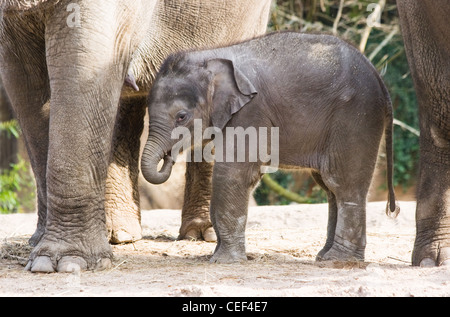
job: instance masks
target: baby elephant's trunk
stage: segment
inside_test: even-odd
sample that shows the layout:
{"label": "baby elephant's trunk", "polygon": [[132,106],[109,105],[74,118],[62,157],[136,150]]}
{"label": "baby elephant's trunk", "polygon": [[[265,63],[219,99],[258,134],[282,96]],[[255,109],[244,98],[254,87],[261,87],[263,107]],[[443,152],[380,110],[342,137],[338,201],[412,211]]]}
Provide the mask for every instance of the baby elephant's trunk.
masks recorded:
{"label": "baby elephant's trunk", "polygon": [[[165,182],[170,176],[172,168],[174,162],[170,154],[171,153],[166,153],[157,145],[153,142],[149,141],[146,145],[143,152],[141,163],[141,167],[142,173],[145,179],[149,182],[155,184],[160,184]],[[164,163],[161,169],[158,172],[158,164],[163,158]]]}

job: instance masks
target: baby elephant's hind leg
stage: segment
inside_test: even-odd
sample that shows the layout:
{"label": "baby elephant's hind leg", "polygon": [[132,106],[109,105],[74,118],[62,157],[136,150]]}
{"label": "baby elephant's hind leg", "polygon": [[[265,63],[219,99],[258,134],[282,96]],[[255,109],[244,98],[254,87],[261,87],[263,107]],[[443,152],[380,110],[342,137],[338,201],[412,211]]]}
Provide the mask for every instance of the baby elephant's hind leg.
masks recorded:
{"label": "baby elephant's hind leg", "polygon": [[337,206],[338,208],[338,213],[333,243],[330,249],[324,253],[321,257],[317,256],[321,260],[358,261],[363,261],[366,242],[366,228],[365,201],[359,201],[358,202],[350,201],[338,200]]}
{"label": "baby elephant's hind leg", "polygon": [[320,260],[326,252],[330,250],[333,245],[337,220],[337,207],[336,198],[334,194],[325,184],[319,172],[314,171],[310,174],[316,182],[327,194],[328,206],[329,204],[328,213],[327,235],[327,239],[325,245],[322,249],[318,254],[316,260]]}

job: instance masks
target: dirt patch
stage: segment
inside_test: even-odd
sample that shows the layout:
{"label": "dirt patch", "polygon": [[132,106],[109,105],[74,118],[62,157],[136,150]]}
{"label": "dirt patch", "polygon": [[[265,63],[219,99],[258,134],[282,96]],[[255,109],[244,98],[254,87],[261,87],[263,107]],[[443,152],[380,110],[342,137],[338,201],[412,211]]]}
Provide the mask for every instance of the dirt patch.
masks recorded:
{"label": "dirt patch", "polygon": [[402,210],[398,218],[393,220],[384,215],[385,203],[369,203],[367,217],[367,238],[366,261],[361,263],[315,262],[315,256],[325,242],[327,215],[327,204],[282,206],[254,207],[250,209],[247,230],[247,250],[249,261],[239,264],[210,264],[208,260],[216,244],[196,241],[176,241],[180,220],[180,210],[155,210],[142,212],[142,221],[144,238],[132,244],[113,246],[115,258],[113,268],[102,272],[84,272],[76,274],[34,274],[24,271],[23,267],[31,249],[26,242],[34,231],[37,217],[29,214],[0,216],[0,296],[450,296],[450,271],[445,268],[417,268],[410,265],[415,232],[414,216],[415,202],[399,202]]}

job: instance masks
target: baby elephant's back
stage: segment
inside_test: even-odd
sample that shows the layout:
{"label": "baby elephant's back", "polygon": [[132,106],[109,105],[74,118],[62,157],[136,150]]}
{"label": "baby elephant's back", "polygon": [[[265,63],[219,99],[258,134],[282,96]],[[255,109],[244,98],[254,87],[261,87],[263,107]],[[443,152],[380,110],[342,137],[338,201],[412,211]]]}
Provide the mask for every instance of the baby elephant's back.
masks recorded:
{"label": "baby elephant's back", "polygon": [[[267,67],[269,74],[267,81],[276,78],[271,84],[275,88],[271,90],[273,99],[272,106],[277,109],[276,113],[289,113],[289,117],[285,117],[281,125],[287,130],[286,135],[299,133],[311,140],[315,140],[319,143],[326,142],[329,137],[336,133],[347,136],[349,134],[368,134],[378,138],[384,129],[386,120],[392,112],[389,95],[378,73],[368,59],[355,48],[347,43],[333,36],[325,35],[311,35],[288,32],[277,35],[273,38],[267,37],[270,41],[286,43],[283,48]],[[270,76],[270,72],[280,74]],[[271,47],[268,42],[266,47]]]}
{"label": "baby elephant's back", "polygon": [[291,107],[299,106],[310,107],[337,107],[342,106],[355,107],[354,111],[375,107],[374,111],[383,113],[390,110],[390,100],[386,88],[377,71],[367,58],[351,45],[336,37],[328,35],[314,35],[288,32],[266,36],[265,50],[277,51],[276,57],[270,58],[266,66],[267,77],[266,81],[271,81],[272,91],[277,95],[274,100],[283,100]]}
{"label": "baby elephant's back", "polygon": [[[300,91],[308,97],[316,95],[341,95],[344,100],[353,98],[356,94],[371,97],[385,98],[384,85],[376,70],[367,58],[351,45],[335,36],[306,34],[291,32],[284,32],[266,36],[261,45],[269,57],[265,66],[270,78],[276,78],[272,84],[280,87],[281,91],[291,90]],[[282,76],[274,76],[274,72],[279,74]]]}

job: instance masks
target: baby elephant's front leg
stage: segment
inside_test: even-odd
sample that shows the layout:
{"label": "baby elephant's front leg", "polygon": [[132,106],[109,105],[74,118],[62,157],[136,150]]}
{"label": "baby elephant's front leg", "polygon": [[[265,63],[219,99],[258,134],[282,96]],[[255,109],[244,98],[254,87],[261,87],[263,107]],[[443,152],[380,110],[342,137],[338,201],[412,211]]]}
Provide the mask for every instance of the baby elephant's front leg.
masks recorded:
{"label": "baby elephant's front leg", "polygon": [[249,196],[252,188],[258,176],[253,176],[252,169],[246,164],[242,164],[216,163],[214,168],[213,177],[211,205],[211,220],[217,236],[217,245],[214,253],[210,261],[220,263],[229,263],[247,260],[245,248],[245,231],[247,219]]}

